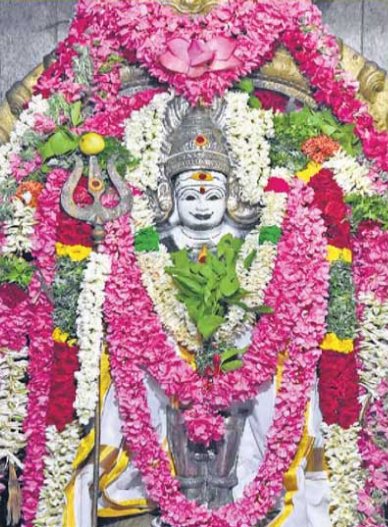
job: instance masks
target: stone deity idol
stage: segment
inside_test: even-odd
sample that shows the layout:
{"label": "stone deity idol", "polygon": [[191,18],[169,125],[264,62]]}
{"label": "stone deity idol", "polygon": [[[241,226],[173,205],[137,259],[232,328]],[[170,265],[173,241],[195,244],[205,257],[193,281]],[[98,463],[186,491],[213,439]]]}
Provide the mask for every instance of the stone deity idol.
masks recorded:
{"label": "stone deity idol", "polygon": [[[155,215],[162,244],[172,253],[183,249],[188,250],[191,259],[196,261],[203,249],[213,252],[224,235],[231,235],[236,238],[243,238],[260,220],[260,208],[241,202],[229,148],[220,124],[222,120],[216,112],[200,107],[189,109],[175,100],[172,102],[174,119],[166,113],[166,141],[162,148],[161,163],[161,179],[157,191],[149,196]],[[261,388],[255,400],[233,406],[224,412],[225,432],[223,439],[207,447],[192,442],[188,438],[182,414],[179,408],[171,406],[170,402],[150,377],[147,381],[148,400],[152,413],[154,426],[158,431],[160,439],[169,450],[182,491],[190,499],[214,509],[233,501],[242,495],[243,490],[253,478],[264,457],[266,435],[272,422],[276,392],[275,382],[267,382]],[[314,527],[329,527],[326,476],[322,473],[306,476],[301,467],[298,472],[298,490],[293,513],[284,525],[291,527],[310,524]],[[148,509],[147,497],[138,470],[129,461],[124,469],[108,483],[101,494],[99,504],[102,511],[107,507],[115,507],[125,515],[127,504],[132,503],[138,513]],[[116,451],[119,458],[123,447],[120,418],[114,389],[112,385],[105,398],[102,416],[102,445]],[[75,493],[77,527],[90,526],[90,496],[89,491],[92,475],[92,465],[87,465],[77,474]],[[320,415],[314,389],[311,398],[312,417],[310,426],[315,429],[316,445],[320,442],[319,429]],[[241,348],[250,344],[251,334],[245,334],[227,344]],[[107,470],[101,462],[101,474]],[[159,525],[157,518],[153,525]]]}

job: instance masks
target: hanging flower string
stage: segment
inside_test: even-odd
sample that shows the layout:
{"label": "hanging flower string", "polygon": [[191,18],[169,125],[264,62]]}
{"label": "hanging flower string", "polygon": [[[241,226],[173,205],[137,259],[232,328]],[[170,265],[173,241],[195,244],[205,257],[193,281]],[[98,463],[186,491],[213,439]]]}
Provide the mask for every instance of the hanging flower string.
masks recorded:
{"label": "hanging flower string", "polygon": [[[73,474],[73,462],[82,436],[80,424],[74,420],[74,404],[76,396],[76,384],[75,375],[80,369],[80,360],[85,352],[85,340],[82,341],[82,354],[78,345],[76,328],[77,306],[80,299],[81,283],[86,290],[86,284],[90,285],[90,268],[88,273],[89,281],[85,278],[85,267],[91,252],[91,226],[70,217],[61,210],[57,217],[55,253],[56,251],[56,262],[53,289],[54,304],[53,319],[55,327],[52,336],[54,343],[54,351],[47,419],[46,440],[47,447],[44,459],[44,481],[41,488],[38,508],[33,527],[42,527],[61,524],[65,501],[65,489]],[[83,178],[73,194],[77,204],[90,204],[90,198]],[[92,396],[96,386],[86,385],[86,393],[78,388],[78,397],[82,402]],[[83,328],[83,336],[90,325],[80,318],[79,323]],[[99,284],[98,276],[94,275],[92,268],[93,283]],[[93,306],[87,305],[84,314],[91,315],[90,310]],[[96,334],[93,321],[92,336]],[[94,272],[99,269],[95,266]],[[82,376],[82,371],[77,374]]]}
{"label": "hanging flower string", "polygon": [[80,439],[80,433],[79,424],[73,424],[67,425],[65,429],[59,432],[55,426],[48,426],[46,433],[47,452],[44,459],[45,466],[44,471],[45,480],[41,490],[39,504],[36,517],[33,523],[34,527],[52,527],[62,525],[62,518],[65,505],[65,497],[64,490],[72,477],[73,469],[72,464],[78,448]]}
{"label": "hanging flower string", "polygon": [[[28,412],[24,424],[24,432],[28,439],[24,464],[23,481],[23,516],[26,527],[30,527],[35,516],[38,504],[40,488],[43,482],[43,459],[46,447],[46,424],[51,376],[51,369],[53,357],[53,341],[52,337],[53,323],[52,319],[53,307],[43,289],[41,283],[36,276],[30,286],[29,293],[31,302],[34,308],[33,319],[30,330],[29,364],[28,369],[29,380],[28,385],[29,396],[28,401]],[[59,202],[61,189],[68,176],[67,172],[63,170],[55,170],[49,175],[46,187],[40,197],[36,218],[38,222],[33,242],[33,252],[47,287],[51,285],[54,277],[55,263],[55,245],[57,216],[59,212]]]}
{"label": "hanging flower string", "polygon": [[87,425],[94,414],[98,396],[98,386],[100,359],[103,341],[103,331],[102,308],[104,300],[104,287],[110,271],[110,263],[109,256],[105,254],[92,253],[84,274],[78,304],[77,333],[79,348],[80,371],[76,373],[77,385],[77,394],[74,406],[81,424]]}
{"label": "hanging flower string", "polygon": [[317,102],[329,106],[340,121],[354,124],[356,133],[361,139],[364,152],[368,158],[376,160],[378,169],[388,171],[388,133],[377,131],[367,107],[357,96],[358,84],[349,74],[340,69],[340,52],[338,44],[334,36],[327,33],[322,24],[321,15],[317,9],[305,9],[303,2],[297,7],[300,11],[297,17],[297,27],[285,32],[282,41],[297,61],[301,70],[309,79],[315,90],[314,96]]}
{"label": "hanging flower string", "polygon": [[388,447],[387,426],[388,376],[387,357],[388,349],[386,335],[388,320],[388,232],[382,230],[376,225],[370,222],[364,222],[360,226],[355,239],[354,252],[357,265],[355,276],[362,323],[359,340],[360,378],[364,390],[363,398],[366,405],[362,431],[359,440],[359,449],[362,456],[365,473],[365,484],[358,494],[358,510],[361,515],[360,527],[376,527],[384,524],[384,508],[388,486]]}

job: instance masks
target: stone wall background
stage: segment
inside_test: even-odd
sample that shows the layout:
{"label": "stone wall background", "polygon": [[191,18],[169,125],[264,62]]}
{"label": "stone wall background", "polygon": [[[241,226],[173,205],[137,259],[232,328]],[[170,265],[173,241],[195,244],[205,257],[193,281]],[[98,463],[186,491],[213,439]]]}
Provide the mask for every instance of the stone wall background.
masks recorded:
{"label": "stone wall background", "polygon": [[[65,37],[68,25],[71,18],[76,0],[0,0],[0,101],[4,98],[6,90],[15,82],[21,79],[40,62],[44,56],[54,49],[57,42]],[[387,70],[388,66],[388,0],[316,0],[323,13],[326,22],[334,33],[340,37],[349,45]]]}

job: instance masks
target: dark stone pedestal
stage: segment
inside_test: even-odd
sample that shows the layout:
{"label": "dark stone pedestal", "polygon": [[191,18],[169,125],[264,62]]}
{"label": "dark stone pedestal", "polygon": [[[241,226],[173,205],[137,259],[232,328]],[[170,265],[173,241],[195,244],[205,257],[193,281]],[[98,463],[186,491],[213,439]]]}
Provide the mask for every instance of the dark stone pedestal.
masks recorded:
{"label": "dark stone pedestal", "polygon": [[99,527],[150,527],[153,516],[147,514],[136,516],[126,518],[116,519],[99,519]]}

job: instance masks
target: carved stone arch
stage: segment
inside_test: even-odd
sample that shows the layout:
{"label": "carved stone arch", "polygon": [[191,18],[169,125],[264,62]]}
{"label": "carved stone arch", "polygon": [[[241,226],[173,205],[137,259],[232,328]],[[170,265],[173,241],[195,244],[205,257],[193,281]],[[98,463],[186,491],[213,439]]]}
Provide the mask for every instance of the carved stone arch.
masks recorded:
{"label": "carved stone arch", "polygon": [[[359,81],[359,97],[366,102],[373,117],[377,128],[381,130],[388,130],[388,74],[375,63],[369,61],[339,40],[342,56],[342,67]],[[274,59],[252,75],[256,87],[276,91],[312,107],[316,105],[311,92],[308,81],[300,72],[297,65],[292,57],[284,48],[280,47],[275,55]],[[6,143],[9,139],[9,135],[21,111],[32,95],[33,88],[42,72],[48,67],[55,57],[54,52],[44,58],[43,63],[39,65],[20,81],[15,83],[6,94],[6,99],[0,106],[0,144]],[[144,69],[134,66],[122,66],[123,93],[133,93],[145,88],[158,85],[157,81],[148,75]]]}

